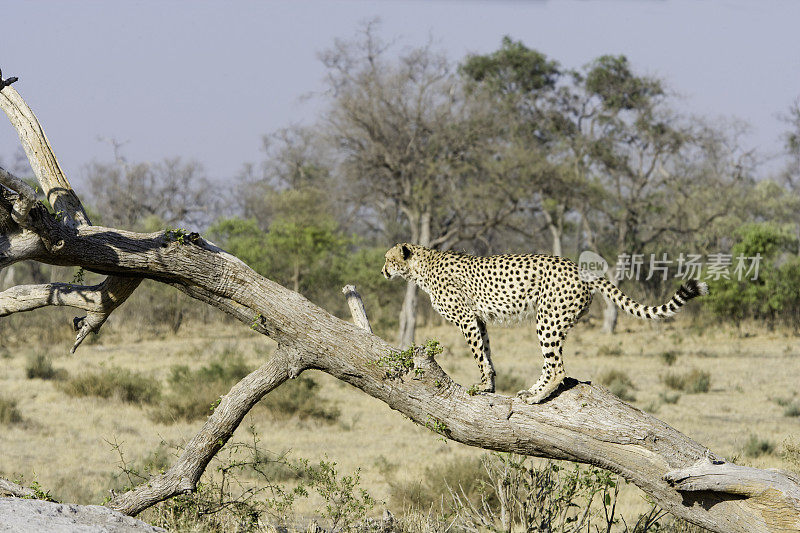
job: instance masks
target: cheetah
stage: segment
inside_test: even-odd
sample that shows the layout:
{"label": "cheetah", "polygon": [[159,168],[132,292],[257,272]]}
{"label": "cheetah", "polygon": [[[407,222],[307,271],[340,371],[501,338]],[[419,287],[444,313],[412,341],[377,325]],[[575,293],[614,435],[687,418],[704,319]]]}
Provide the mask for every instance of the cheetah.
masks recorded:
{"label": "cheetah", "polygon": [[542,374],[531,388],[517,393],[525,403],[540,403],[549,397],[565,378],[562,354],[562,347],[568,330],[587,312],[594,293],[598,291],[626,312],[643,319],[658,319],[673,316],[688,300],[708,293],[707,284],[690,279],[682,285],[668,303],[660,306],[645,306],[629,298],[607,279],[580,271],[578,265],[564,257],[545,255],[521,255],[509,254],[480,257],[456,252],[443,252],[412,244],[402,243],[394,246],[386,254],[382,273],[388,279],[399,276],[415,283],[429,295],[433,308],[446,319],[460,328],[479,366],[483,378],[475,387],[482,392],[495,392],[495,370],[491,360],[486,324],[519,322],[535,318],[538,337],[544,358]]}

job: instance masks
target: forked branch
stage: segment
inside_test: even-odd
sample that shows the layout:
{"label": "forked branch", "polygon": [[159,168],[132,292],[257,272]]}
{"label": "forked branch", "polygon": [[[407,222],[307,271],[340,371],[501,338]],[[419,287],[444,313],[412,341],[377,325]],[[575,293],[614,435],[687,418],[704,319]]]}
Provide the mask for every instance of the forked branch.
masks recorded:
{"label": "forked branch", "polygon": [[[53,207],[56,222],[66,230],[91,224],[88,215],[61,168],[38,120],[30,108],[11,84],[17,81],[16,77],[3,80],[0,71],[0,105],[16,130],[31,166],[46,197]],[[87,310],[87,316],[74,318],[73,324],[76,331],[76,340],[71,349],[73,354],[90,332],[97,333],[112,312],[128,298],[141,282],[141,278],[110,276],[102,283],[93,287],[78,287],[68,284],[52,284],[35,287],[18,287],[16,292],[0,294],[0,315],[23,311],[46,305],[67,305]],[[10,214],[12,219],[22,230],[30,230],[37,235],[47,251],[52,252],[60,247],[61,241],[53,238],[51,220],[45,227],[28,217],[36,202],[36,195],[33,187],[0,167],[0,184],[17,194]],[[31,242],[31,235],[17,235],[17,242],[25,241],[25,252],[35,255],[35,242]],[[6,253],[0,264],[0,268],[15,261],[29,258],[22,254],[16,257],[11,253]],[[9,233],[6,237],[9,250],[13,249],[14,236]],[[36,299],[44,304],[36,305]],[[23,306],[15,310],[14,305]]]}

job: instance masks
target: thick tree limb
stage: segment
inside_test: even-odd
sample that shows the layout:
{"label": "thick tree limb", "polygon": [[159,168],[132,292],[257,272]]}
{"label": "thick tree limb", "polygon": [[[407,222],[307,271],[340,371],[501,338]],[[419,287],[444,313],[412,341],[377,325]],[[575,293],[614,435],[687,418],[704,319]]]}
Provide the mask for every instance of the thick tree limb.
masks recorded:
{"label": "thick tree limb", "polygon": [[[411,371],[397,349],[362,328],[336,318],[299,295],[255,273],[241,261],[198,236],[170,232],[143,234],[82,224],[73,204],[76,225],[54,220],[37,204],[27,215],[33,231],[19,231],[8,225],[0,226],[0,267],[28,257],[50,264],[80,266],[96,272],[125,277],[147,277],[176,286],[191,296],[216,306],[279,343],[274,357],[240,382],[227,394],[175,464],[165,473],[114,499],[109,506],[134,515],[152,504],[182,492],[194,490],[204,468],[232,434],[250,408],[268,392],[306,369],[319,369],[358,388],[412,419],[452,440],[482,448],[591,464],[616,472],[639,487],[670,513],[712,530],[742,532],[781,531],[800,516],[797,479],[779,472],[771,472],[749,490],[732,490],[739,485],[751,487],[752,474],[733,469],[725,483],[686,482],[683,471],[712,455],[706,449],[661,421],[619,400],[601,387],[569,380],[556,395],[543,404],[529,405],[516,398],[492,394],[469,395],[465,388],[453,382],[423,349],[416,350]],[[39,171],[44,174],[60,172],[45,155]],[[23,114],[18,130],[35,129],[30,117]],[[0,193],[0,207],[10,218],[11,202]],[[48,191],[68,204],[69,195],[52,187]],[[0,107],[8,99],[6,86],[0,97]],[[782,506],[779,515],[769,511],[776,505]],[[58,184],[59,176],[45,178]],[[63,298],[74,298],[68,290]]]}
{"label": "thick tree limb", "polygon": [[[15,89],[9,86],[16,78],[3,81],[0,76],[0,105],[17,131],[25,152],[38,181],[55,212],[55,218],[65,224],[66,228],[91,225],[89,217],[61,168],[42,128],[33,112]],[[137,288],[141,281],[127,277],[118,278],[111,276],[99,285],[82,294],[93,307],[89,308],[67,303],[57,304],[83,308],[89,312],[85,317],[75,319],[76,340],[71,349],[73,354],[90,332],[98,332],[109,316]],[[60,245],[60,241],[53,239],[50,232],[42,232],[42,226],[27,219],[36,201],[35,191],[23,181],[0,168],[0,183],[18,194],[11,213],[11,219],[24,229],[34,229],[49,252]],[[69,299],[63,287],[59,287],[48,305],[53,305],[60,297]],[[3,243],[0,237],[0,269],[3,265]],[[15,259],[13,254],[4,254],[13,261],[25,258]],[[73,294],[80,292],[69,290]],[[3,304],[0,297],[0,309]],[[33,250],[27,249],[28,254]]]}
{"label": "thick tree limb", "polygon": [[20,498],[36,498],[36,491],[5,479],[0,478],[0,496],[12,496]]}
{"label": "thick tree limb", "polygon": [[765,470],[707,460],[701,460],[690,467],[669,472],[664,479],[684,495],[705,494],[729,494],[735,497],[747,498],[754,508],[760,510],[763,519],[770,531],[778,531],[793,532],[800,531],[800,516],[797,511],[800,507],[800,477],[792,473],[778,470]]}
{"label": "thick tree limb", "polygon": [[82,204],[72,189],[52,150],[44,132],[35,115],[16,90],[10,86],[5,86],[0,89],[0,107],[6,114],[19,135],[20,140],[31,166],[48,200],[56,212],[72,225],[84,225],[90,223]]}

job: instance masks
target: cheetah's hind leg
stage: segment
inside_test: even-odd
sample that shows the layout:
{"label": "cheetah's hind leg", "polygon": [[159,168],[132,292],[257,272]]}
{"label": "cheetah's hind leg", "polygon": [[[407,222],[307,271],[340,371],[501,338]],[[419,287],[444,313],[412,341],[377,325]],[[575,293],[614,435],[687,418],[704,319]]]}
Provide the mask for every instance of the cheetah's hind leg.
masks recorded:
{"label": "cheetah's hind leg", "polygon": [[520,391],[516,394],[525,402],[529,404],[540,403],[549,397],[559,386],[563,381],[566,375],[563,367],[562,348],[566,330],[561,324],[555,323],[556,319],[541,316],[537,314],[537,331],[544,358],[542,374],[537,381],[530,389]]}

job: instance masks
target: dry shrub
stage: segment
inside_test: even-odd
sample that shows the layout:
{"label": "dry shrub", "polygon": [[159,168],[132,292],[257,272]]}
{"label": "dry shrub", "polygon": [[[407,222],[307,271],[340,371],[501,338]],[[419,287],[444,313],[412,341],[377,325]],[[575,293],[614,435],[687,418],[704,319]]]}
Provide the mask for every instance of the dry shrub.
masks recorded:
{"label": "dry shrub", "polygon": [[625,372],[617,370],[610,370],[605,372],[598,377],[598,382],[607,387],[610,392],[624,401],[635,401],[636,398],[630,390],[635,390],[633,383],[629,376]]}
{"label": "dry shrub", "polygon": [[7,425],[19,423],[23,420],[17,408],[17,401],[1,397],[0,398],[0,424]]}
{"label": "dry shrub", "polygon": [[273,391],[261,402],[274,417],[280,419],[295,417],[302,419],[312,419],[328,423],[332,423],[339,419],[340,411],[336,406],[332,406],[326,401],[319,397],[317,384],[313,379],[302,376],[296,379],[288,381]]}
{"label": "dry shrub", "polygon": [[704,393],[710,390],[711,377],[709,372],[693,369],[685,373],[669,373],[662,376],[662,382],[669,388],[682,391],[689,393]]}
{"label": "dry shrub", "polygon": [[26,367],[26,375],[28,379],[57,380],[61,380],[66,378],[67,374],[66,370],[62,369],[56,369],[53,365],[50,356],[43,352],[37,352],[29,356]]}
{"label": "dry shrub", "polygon": [[78,397],[93,396],[104,398],[113,398],[127,403],[140,404],[153,404],[159,400],[161,393],[160,383],[151,378],[129,370],[120,368],[110,368],[96,372],[83,374],[69,379],[60,383],[59,388],[69,395]]}
{"label": "dry shrub", "polygon": [[191,370],[187,365],[177,365],[172,367],[168,379],[169,393],[163,397],[157,408],[151,414],[151,418],[157,422],[168,424],[181,420],[190,421],[206,418],[210,415],[222,395],[226,394],[234,384],[250,373],[250,369],[239,356],[234,356],[231,350],[224,350],[217,360],[196,370]]}

